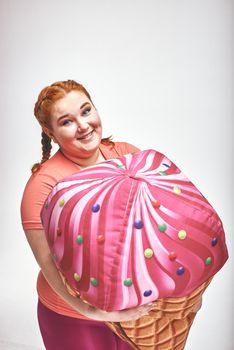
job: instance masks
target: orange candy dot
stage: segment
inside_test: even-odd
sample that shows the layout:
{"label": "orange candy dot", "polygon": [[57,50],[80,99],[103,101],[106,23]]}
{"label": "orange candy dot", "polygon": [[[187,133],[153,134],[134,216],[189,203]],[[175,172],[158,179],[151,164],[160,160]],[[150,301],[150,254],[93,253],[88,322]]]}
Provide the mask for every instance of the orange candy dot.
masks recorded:
{"label": "orange candy dot", "polygon": [[106,238],[102,235],[98,235],[97,238],[97,242],[101,244],[104,243],[105,239]]}
{"label": "orange candy dot", "polygon": [[169,258],[172,262],[173,261],[177,258],[177,254],[173,251],[169,253]]}
{"label": "orange candy dot", "polygon": [[153,207],[158,209],[160,206],[161,205],[159,201],[157,200],[153,200],[152,203]]}

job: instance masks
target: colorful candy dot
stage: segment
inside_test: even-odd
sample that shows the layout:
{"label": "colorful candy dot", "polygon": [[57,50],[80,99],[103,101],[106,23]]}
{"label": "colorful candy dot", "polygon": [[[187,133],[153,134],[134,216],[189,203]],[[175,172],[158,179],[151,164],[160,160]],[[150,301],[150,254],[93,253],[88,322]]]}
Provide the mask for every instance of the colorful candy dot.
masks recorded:
{"label": "colorful candy dot", "polygon": [[133,283],[131,278],[128,278],[124,280],[124,285],[128,287],[132,285]]}
{"label": "colorful candy dot", "polygon": [[143,228],[143,222],[140,220],[136,220],[134,223],[134,227],[137,229],[139,229]]}
{"label": "colorful candy dot", "polygon": [[100,205],[96,203],[97,204],[94,204],[92,208],[92,212],[96,213],[97,212],[100,210]]}
{"label": "colorful candy dot", "polygon": [[161,203],[157,200],[153,200],[152,203],[153,207],[158,209],[159,208],[160,208]]}
{"label": "colorful candy dot", "polygon": [[144,255],[146,258],[151,258],[152,257],[154,253],[152,249],[151,248],[147,248],[146,250],[145,248]]}
{"label": "colorful candy dot", "polygon": [[79,282],[81,278],[79,274],[78,273],[74,273],[74,278],[76,282]]}
{"label": "colorful candy dot", "polygon": [[139,154],[137,153],[139,152],[133,152],[130,154],[135,155]]}
{"label": "colorful candy dot", "polygon": [[59,206],[62,207],[64,206],[65,202],[66,201],[62,198],[59,202]]}
{"label": "colorful candy dot", "polygon": [[117,165],[117,168],[125,168],[125,166],[123,165]]}
{"label": "colorful candy dot", "polygon": [[167,167],[168,169],[170,166],[170,165],[166,163],[162,163],[162,165]]}
{"label": "colorful candy dot", "polygon": [[59,228],[57,228],[57,236],[61,236],[62,234],[62,230]]}
{"label": "colorful candy dot", "polygon": [[80,245],[83,244],[84,240],[82,235],[78,235],[76,239],[76,243]]}
{"label": "colorful candy dot", "polygon": [[152,290],[146,290],[143,295],[146,297],[150,296],[152,294]]}
{"label": "colorful candy dot", "polygon": [[211,243],[213,247],[216,246],[216,245],[218,241],[219,240],[215,237],[214,237],[211,242]]}
{"label": "colorful candy dot", "polygon": [[207,257],[205,261],[205,265],[207,266],[211,264],[212,262],[212,258],[211,257]]}
{"label": "colorful candy dot", "polygon": [[177,258],[177,254],[173,251],[169,253],[169,258],[172,262],[173,261]]}
{"label": "colorful candy dot", "polygon": [[176,194],[180,194],[181,192],[181,188],[178,186],[174,186],[173,190]]}
{"label": "colorful candy dot", "polygon": [[98,286],[98,283],[97,279],[96,279],[92,277],[91,279],[90,277],[90,281],[91,285],[96,286],[94,287]]}
{"label": "colorful candy dot", "polygon": [[97,237],[97,241],[100,245],[101,244],[105,242],[105,237],[102,235],[98,235]]}
{"label": "colorful candy dot", "polygon": [[168,174],[164,171],[159,171],[160,175],[165,176]]}
{"label": "colorful candy dot", "polygon": [[167,225],[164,223],[160,223],[162,224],[158,224],[158,230],[161,232],[165,232],[167,228]]}
{"label": "colorful candy dot", "polygon": [[187,232],[184,230],[180,230],[178,233],[178,237],[180,240],[184,240],[187,236]]}
{"label": "colorful candy dot", "polygon": [[180,266],[177,270],[177,275],[181,275],[184,274],[185,270],[186,269],[182,266]]}
{"label": "colorful candy dot", "polygon": [[46,202],[44,206],[47,210],[48,207],[48,202]]}

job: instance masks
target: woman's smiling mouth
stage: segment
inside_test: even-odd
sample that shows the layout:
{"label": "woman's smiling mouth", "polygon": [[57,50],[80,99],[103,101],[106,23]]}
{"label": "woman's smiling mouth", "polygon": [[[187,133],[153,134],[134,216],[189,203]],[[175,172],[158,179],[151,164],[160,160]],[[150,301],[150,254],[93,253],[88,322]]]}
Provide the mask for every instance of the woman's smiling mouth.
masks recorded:
{"label": "woman's smiling mouth", "polygon": [[85,135],[76,139],[81,140],[89,139],[92,135],[94,131],[93,129],[92,131]]}

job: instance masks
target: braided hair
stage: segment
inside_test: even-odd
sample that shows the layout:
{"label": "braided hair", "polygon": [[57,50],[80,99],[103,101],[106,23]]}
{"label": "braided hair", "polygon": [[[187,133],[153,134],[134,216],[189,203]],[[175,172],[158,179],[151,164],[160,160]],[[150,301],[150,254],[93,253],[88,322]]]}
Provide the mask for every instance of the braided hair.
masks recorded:
{"label": "braided hair", "polygon": [[31,170],[33,174],[34,173],[37,172],[40,168],[43,163],[50,158],[50,155],[52,147],[51,143],[51,139],[43,130],[41,134],[42,154],[42,158],[40,162],[34,164]]}

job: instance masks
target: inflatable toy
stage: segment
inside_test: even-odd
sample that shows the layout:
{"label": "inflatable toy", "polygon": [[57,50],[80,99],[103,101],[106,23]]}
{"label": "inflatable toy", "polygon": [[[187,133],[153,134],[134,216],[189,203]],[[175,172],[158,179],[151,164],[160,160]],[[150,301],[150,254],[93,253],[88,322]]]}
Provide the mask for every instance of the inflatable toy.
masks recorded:
{"label": "inflatable toy", "polygon": [[[136,349],[183,349],[190,325],[201,303],[201,296],[213,276],[224,264],[228,257],[223,226],[217,213],[192,182],[181,172],[179,168],[164,155],[154,150],[146,150],[138,153],[128,154],[84,169],[61,180],[50,193],[42,210],[41,216],[46,236],[55,262],[71,292],[94,306],[107,311],[127,309],[155,301],[155,309],[139,320],[116,324],[108,323],[111,328]],[[161,335],[166,329],[166,336]]]}

